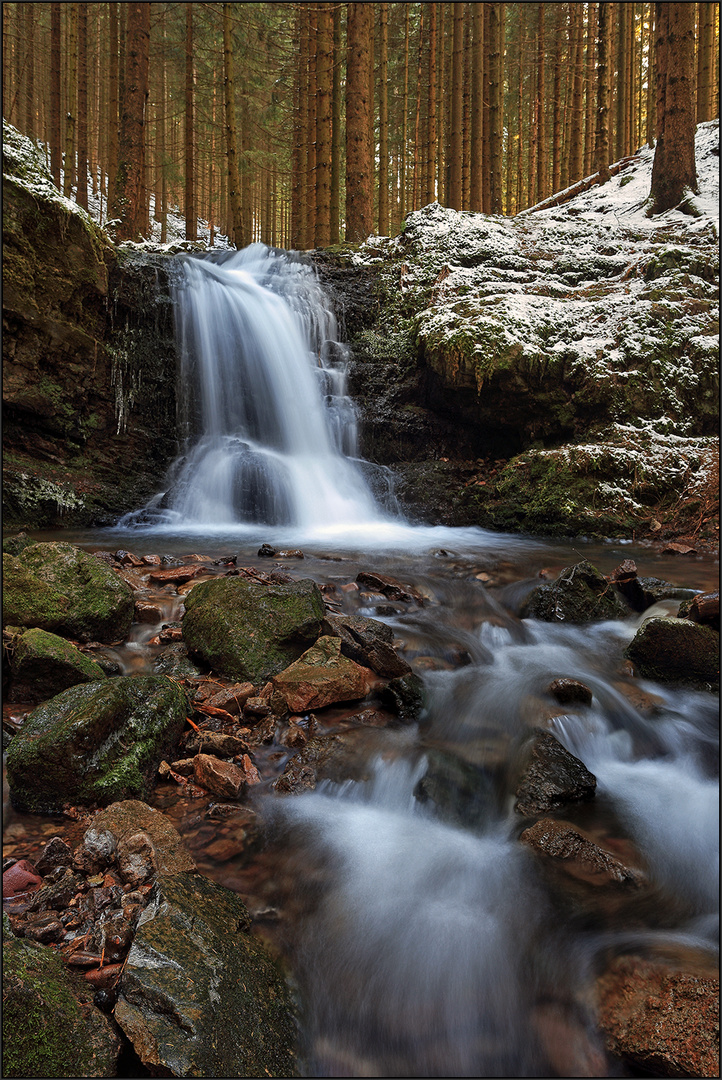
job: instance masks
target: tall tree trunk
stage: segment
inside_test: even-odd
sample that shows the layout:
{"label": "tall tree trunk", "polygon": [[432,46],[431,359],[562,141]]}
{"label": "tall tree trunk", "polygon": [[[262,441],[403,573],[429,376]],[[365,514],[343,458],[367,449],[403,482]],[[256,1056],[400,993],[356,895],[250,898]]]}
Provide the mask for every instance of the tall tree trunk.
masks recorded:
{"label": "tall tree trunk", "polygon": [[[241,87],[241,143],[242,159],[240,175],[242,216],[242,233],[245,245],[253,242],[253,222],[252,179],[250,164],[250,153],[252,144],[249,100],[247,80],[244,76]],[[311,244],[313,241],[313,233],[311,233]]]}
{"label": "tall tree trunk", "polygon": [[472,6],[472,57],[471,80],[471,144],[470,167],[470,189],[469,204],[472,211],[481,212],[483,208],[482,197],[482,173],[485,166],[483,155],[483,99],[484,77],[484,30],[483,5],[475,2]]}
{"label": "tall tree trunk", "polygon": [[124,79],[124,96],[119,143],[119,160],[117,176],[117,201],[121,219],[117,231],[118,240],[139,240],[142,236],[144,164],[144,130],[148,92],[150,15],[150,3],[127,3],[127,26],[126,67]]}
{"label": "tall tree trunk", "polygon": [[75,177],[75,148],[77,105],[77,53],[78,3],[68,3],[67,8],[67,85],[68,89],[66,115],[63,193],[66,198],[70,196]]}
{"label": "tall tree trunk", "polygon": [[373,27],[371,5],[367,3],[349,3],[348,8],[347,48],[346,111],[346,239],[355,242],[363,240],[372,232],[371,149],[369,135],[369,42]]}
{"label": "tall tree trunk", "polygon": [[503,121],[503,51],[504,29],[504,3],[491,3],[490,8],[490,32],[492,47],[490,59],[490,109],[491,177],[491,214],[499,214],[503,213],[502,194]]}
{"label": "tall tree trunk", "polygon": [[79,205],[86,210],[88,209],[88,189],[87,185],[88,163],[88,46],[87,42],[88,30],[88,3],[78,3],[78,103],[77,107],[78,121],[77,133],[78,137],[77,191],[76,200]]}
{"label": "tall tree trunk", "polygon": [[594,170],[600,173],[602,182],[609,179],[610,147],[609,119],[611,84],[611,36],[612,4],[600,1],[598,9],[597,46],[597,118],[595,134]]}
{"label": "tall tree trunk", "polygon": [[[162,54],[160,60],[160,104],[158,120],[157,168],[159,173],[160,203],[156,202],[156,217],[161,221],[161,243],[167,243],[167,213],[168,209],[166,163],[166,120],[167,98],[166,65],[166,32],[165,9],[161,11],[161,34]],[[224,6],[224,22],[225,20],[225,4]]]}
{"label": "tall tree trunk", "polygon": [[663,108],[659,117],[659,132],[653,165],[650,197],[652,214],[659,214],[680,204],[688,191],[697,192],[697,184],[694,145],[695,135],[695,119],[694,86],[695,80],[694,45],[695,38],[694,9],[692,4],[668,2],[655,4],[657,76],[659,82],[664,84]]}
{"label": "tall tree trunk", "polygon": [[388,102],[388,3],[380,3],[379,103],[379,172],[378,230],[380,235],[389,235],[389,127]]}
{"label": "tall tree trunk", "polygon": [[596,88],[594,79],[595,65],[596,19],[596,3],[587,4],[588,16],[586,42],[585,80],[585,120],[583,173],[587,177],[592,171],[594,132],[594,107],[596,99]]}
{"label": "tall tree trunk", "polygon": [[485,83],[483,122],[483,156],[484,164],[482,186],[483,213],[491,214],[491,125],[490,84],[492,76],[491,69],[491,56],[493,49],[493,44],[491,38],[491,20],[490,16],[491,4],[484,2],[484,61]]}
{"label": "tall tree trunk", "polygon": [[464,13],[463,56],[462,127],[462,201],[461,206],[464,211],[469,211],[470,185],[471,125],[471,19],[470,4],[466,3]]}
{"label": "tall tree trunk", "polygon": [[185,3],[185,102],[184,125],[185,169],[185,235],[187,240],[197,240],[196,180],[195,157],[194,96],[194,46],[193,23],[193,3]]}
{"label": "tall tree trunk", "polygon": [[423,203],[427,204],[435,200],[435,182],[437,162],[436,147],[437,140],[436,119],[437,83],[437,5],[432,2],[429,6],[429,22],[428,45],[429,53],[426,118],[426,167]]}
{"label": "tall tree trunk", "polygon": [[523,115],[524,93],[525,32],[526,26],[525,7],[519,10],[519,59],[518,82],[518,137],[516,166],[517,170],[516,191],[516,212],[518,213],[524,206],[523,168],[524,154],[524,120]]}
{"label": "tall tree trunk", "polygon": [[308,104],[309,58],[309,38],[310,10],[307,4],[300,4],[300,31],[298,61],[299,107],[299,123],[300,141],[298,157],[298,174],[293,177],[297,192],[298,234],[293,243],[303,250],[310,246],[308,234],[308,188],[307,181],[310,138]]}
{"label": "tall tree trunk", "polygon": [[558,2],[555,6],[555,45],[553,97],[552,168],[552,193],[558,192],[561,188],[562,150],[562,69],[563,43],[564,5]]}
{"label": "tall tree trunk", "polygon": [[714,81],[715,65],[714,61],[715,27],[715,10],[718,6],[713,3],[700,3],[698,7],[700,24],[697,102],[697,123],[711,120],[715,116],[714,107]]}
{"label": "tall tree trunk", "polygon": [[424,9],[422,8],[420,13],[416,91],[416,100],[414,130],[413,194],[412,201],[413,210],[419,209],[421,194],[421,174],[422,156],[420,128],[421,112],[424,32]]}
{"label": "tall tree trunk", "polygon": [[628,41],[627,36],[628,24],[625,10],[617,5],[618,16],[617,27],[617,70],[615,87],[616,91],[615,114],[616,127],[615,140],[615,155],[618,160],[627,154],[626,138],[627,100],[626,101],[627,83]]}
{"label": "tall tree trunk", "polygon": [[308,131],[307,172],[306,177],[307,187],[306,202],[307,224],[307,248],[313,248],[315,240],[316,204],[316,162],[317,158],[316,135],[317,100],[317,59],[318,55],[317,40],[317,9],[315,4],[309,4],[308,101],[307,109],[308,119]]}
{"label": "tall tree trunk", "polygon": [[404,79],[403,102],[401,164],[400,187],[400,206],[399,210],[401,223],[403,222],[407,211],[407,190],[408,178],[407,174],[408,148],[408,119],[409,99],[410,23],[410,4],[404,3],[404,24],[405,28],[404,51]]}
{"label": "tall tree trunk", "polygon": [[544,31],[544,16],[545,4],[538,4],[538,11],[537,54],[536,77],[536,98],[537,104],[536,113],[538,132],[537,171],[537,201],[545,198],[548,193],[546,184],[547,158],[544,101],[545,66]]}
{"label": "tall tree trunk", "polygon": [[50,69],[50,128],[51,170],[55,184],[59,189],[61,177],[61,18],[60,3],[51,3],[51,46]]}
{"label": "tall tree trunk", "polygon": [[449,144],[450,152],[448,166],[449,184],[447,196],[447,203],[451,208],[460,210],[462,206],[463,125],[463,33],[464,3],[454,3],[453,8],[453,50],[451,100],[451,136]]}
{"label": "tall tree trunk", "polygon": [[581,178],[583,174],[583,137],[584,133],[583,94],[583,37],[582,12],[580,4],[574,4],[574,42],[573,65],[572,104],[570,135],[569,184]]}
{"label": "tall tree trunk", "polygon": [[342,96],[341,45],[341,5],[337,2],[333,7],[333,68],[332,91],[332,135],[331,158],[330,231],[330,244],[338,244],[340,239],[340,198],[341,152]]}
{"label": "tall tree trunk", "polygon": [[315,178],[316,200],[315,242],[317,248],[327,247],[330,243],[330,192],[331,170],[331,141],[332,119],[331,113],[332,81],[333,17],[329,3],[319,3],[317,11],[317,85],[316,136],[316,174]]}
{"label": "tall tree trunk", "polygon": [[35,96],[35,50],[34,46],[35,30],[35,19],[36,9],[34,4],[24,3],[22,6],[24,14],[25,64],[25,94],[24,111],[25,117],[24,122],[25,130],[28,135],[34,136],[36,132],[35,111],[36,107]]}

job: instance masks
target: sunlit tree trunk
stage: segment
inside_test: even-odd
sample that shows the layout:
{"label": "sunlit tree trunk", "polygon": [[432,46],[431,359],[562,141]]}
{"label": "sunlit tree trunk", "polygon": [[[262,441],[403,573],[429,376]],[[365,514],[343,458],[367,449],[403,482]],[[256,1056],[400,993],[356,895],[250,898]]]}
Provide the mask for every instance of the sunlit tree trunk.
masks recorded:
{"label": "sunlit tree trunk", "polygon": [[694,6],[686,3],[657,3],[655,7],[657,76],[658,82],[664,86],[663,106],[660,110],[658,96],[658,139],[654,157],[650,197],[652,213],[658,214],[681,204],[687,191],[697,192],[697,184],[694,145],[695,135],[695,104],[694,99],[695,69],[695,39]]}
{"label": "sunlit tree trunk", "polygon": [[569,184],[582,178],[583,170],[583,138],[584,134],[583,93],[583,30],[581,5],[574,4],[573,68],[572,101],[570,133]]}
{"label": "sunlit tree trunk", "polygon": [[483,207],[482,200],[482,174],[485,164],[483,156],[483,102],[484,80],[484,25],[482,4],[476,3],[472,5],[472,55],[471,78],[471,143],[470,166],[470,189],[469,204],[472,211],[481,212]]}
{"label": "sunlit tree trunk", "polygon": [[51,3],[51,45],[50,68],[50,128],[51,170],[55,184],[60,188],[61,168],[61,72],[60,68],[61,50],[61,20],[60,3]]}
{"label": "sunlit tree trunk", "polygon": [[536,85],[536,107],[535,114],[538,131],[537,170],[537,200],[543,199],[548,193],[546,187],[547,153],[545,125],[544,98],[545,68],[544,35],[544,16],[545,4],[538,4],[538,11]]}
{"label": "sunlit tree trunk", "polygon": [[197,240],[197,219],[196,196],[194,106],[194,45],[193,22],[193,3],[185,3],[185,100],[184,129],[185,165],[185,234],[187,240]]}
{"label": "sunlit tree trunk", "polygon": [[490,56],[490,101],[491,189],[491,213],[500,215],[503,211],[502,196],[503,117],[503,71],[504,3],[491,3],[490,8],[490,33],[492,50]]}
{"label": "sunlit tree trunk", "polygon": [[453,8],[453,46],[451,104],[451,128],[449,144],[448,182],[447,202],[450,207],[460,211],[462,204],[463,128],[463,29],[464,3],[454,3]]}
{"label": "sunlit tree trunk", "polygon": [[128,3],[127,8],[127,36],[123,104],[119,144],[119,160],[117,176],[117,202],[121,220],[117,230],[118,240],[137,240],[142,238],[144,166],[144,130],[148,92],[150,3]]}
{"label": "sunlit tree trunk", "polygon": [[389,235],[389,141],[388,88],[388,3],[380,3],[379,80],[379,129],[378,230],[380,235]]}
{"label": "sunlit tree trunk", "polygon": [[562,66],[563,44],[564,4],[558,3],[555,7],[555,56],[554,61],[552,139],[552,192],[557,193],[561,187],[562,151]]}
{"label": "sunlit tree trunk", "polygon": [[594,77],[595,67],[596,11],[597,4],[590,2],[587,6],[588,17],[586,40],[585,81],[586,85],[585,100],[584,162],[583,169],[584,175],[588,176],[592,172],[594,120],[594,106],[596,98],[596,89]]}
{"label": "sunlit tree trunk", "polygon": [[611,75],[611,32],[612,4],[605,2],[600,2],[598,12],[597,45],[597,119],[595,135],[594,169],[600,173],[602,181],[609,178],[610,150],[609,120]]}

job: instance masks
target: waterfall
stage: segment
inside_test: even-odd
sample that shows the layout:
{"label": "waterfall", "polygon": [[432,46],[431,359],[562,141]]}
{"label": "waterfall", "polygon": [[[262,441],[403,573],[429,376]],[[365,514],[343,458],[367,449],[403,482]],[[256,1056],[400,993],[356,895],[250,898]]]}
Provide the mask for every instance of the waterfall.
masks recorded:
{"label": "waterfall", "polygon": [[309,530],[320,525],[339,528],[386,519],[368,484],[374,468],[358,459],[356,416],[345,387],[347,350],[338,340],[337,321],[311,266],[291,255],[256,243],[243,250],[212,257],[182,257],[174,293],[179,354],[179,419],[184,451],[169,470],[167,490],[146,508],[143,519],[120,523],[229,526],[253,524]]}

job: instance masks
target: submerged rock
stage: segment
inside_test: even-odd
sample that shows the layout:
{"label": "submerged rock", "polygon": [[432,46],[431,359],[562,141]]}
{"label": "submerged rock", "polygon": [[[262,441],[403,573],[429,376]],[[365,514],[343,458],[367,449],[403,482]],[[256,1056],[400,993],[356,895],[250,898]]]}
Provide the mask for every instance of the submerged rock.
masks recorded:
{"label": "submerged rock", "polygon": [[3,940],[3,1075],[21,1077],[116,1077],[121,1043],[116,1026],[92,1004],[94,990],[83,978],[69,972],[60,958],[48,948],[19,939]]}
{"label": "submerged rock", "polygon": [[74,685],[106,679],[106,675],[101,667],[64,638],[37,628],[33,628],[15,636],[7,646],[12,676],[12,684],[7,700],[34,702],[45,700]]}
{"label": "submerged rock", "polygon": [[653,1075],[676,1077],[719,1077],[719,980],[695,976],[637,956],[622,956],[615,959],[597,982],[599,1020],[609,1052]]}
{"label": "submerged rock", "polygon": [[192,657],[198,657],[217,674],[258,683],[276,675],[299,657],[318,638],[325,612],[322,595],[317,585],[308,579],[285,585],[262,585],[235,576],[197,584],[186,596],[183,636]]}
{"label": "submerged rock", "polygon": [[542,585],[533,590],[522,606],[521,616],[551,622],[583,623],[594,620],[611,619],[624,619],[630,612],[613,587],[597,569],[586,560],[562,570],[556,581]]}
{"label": "submerged rock", "polygon": [[544,813],[573,802],[589,800],[595,796],[596,779],[579,759],[564,748],[552,734],[540,730],[535,733],[531,746],[530,757],[517,788],[515,810],[526,816]]}
{"label": "submerged rock", "polygon": [[651,617],[644,621],[624,653],[634,664],[638,674],[643,677],[663,682],[679,682],[691,685],[716,686],[719,681],[719,633],[709,627],[684,618],[662,617]]}
{"label": "submerged rock", "polygon": [[46,813],[59,811],[67,803],[104,804],[123,798],[144,797],[151,791],[160,761],[171,754],[177,744],[185,722],[186,702],[183,692],[168,679],[156,676],[115,677],[101,682],[71,687],[31,712],[8,749],[7,773],[13,804],[23,810]]}
{"label": "submerged rock", "polygon": [[155,894],[142,915],[121,981],[114,1017],[151,1073],[176,1076],[245,1077],[298,1075],[295,1046],[297,1032],[291,996],[278,967],[265,948],[248,933],[251,918],[244,904],[233,892],[197,874],[182,872],[159,879]]}
{"label": "submerged rock", "polygon": [[37,627],[83,641],[113,642],[127,637],[131,627],[134,605],[133,594],[126,584],[101,560],[68,543],[55,542],[34,544],[23,549],[17,557],[3,555],[3,587],[4,623],[24,627]]}

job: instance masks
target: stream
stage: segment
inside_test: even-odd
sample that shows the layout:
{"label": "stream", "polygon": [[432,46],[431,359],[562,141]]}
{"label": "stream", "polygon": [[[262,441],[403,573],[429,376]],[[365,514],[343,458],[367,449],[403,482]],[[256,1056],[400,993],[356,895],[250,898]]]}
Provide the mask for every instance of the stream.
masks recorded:
{"label": "stream", "polygon": [[[288,960],[301,1002],[303,1052],[308,1076],[480,1076],[631,1075],[607,1059],[593,1018],[592,984],[606,957],[626,951],[684,959],[690,970],[715,970],[717,961],[719,867],[718,700],[710,694],[636,678],[622,654],[644,616],[578,626],[519,619],[519,606],[530,589],[584,558],[608,575],[623,559],[635,559],[640,573],[704,592],[718,587],[718,564],[711,556],[677,557],[625,543],[554,542],[467,529],[408,525],[395,513],[389,476],[357,459],[353,409],[343,394],[343,348],[336,342],[332,314],[319,300],[312,275],[270,258],[257,245],[236,262],[190,260],[186,286],[203,310],[181,318],[186,383],[199,373],[200,387],[185,411],[186,443],[162,494],[111,530],[33,534],[36,540],[64,539],[86,549],[212,560],[234,555],[238,565],[316,580],[341,612],[378,618],[393,627],[395,645],[424,681],[428,704],[418,724],[363,730],[363,779],[323,783],[298,797],[280,797],[270,787],[291,753],[273,743],[254,755],[263,780],[239,820],[216,815],[214,797],[188,798],[174,782],[159,782],[153,799],[184,836],[202,872],[241,894],[254,919],[255,930]],[[649,883],[637,891],[558,886],[518,836],[529,822],[514,810],[513,777],[521,742],[534,726],[544,726],[597,777],[596,798],[564,809],[563,818],[643,871]],[[233,349],[200,342],[199,332],[240,317],[228,296],[208,313],[203,276],[215,280],[230,273],[250,306],[273,305],[263,316],[263,333],[283,336],[271,349],[287,355],[301,326],[312,361],[289,390],[287,369],[259,375],[258,354],[268,351],[267,339],[253,346],[244,374],[234,364]],[[181,618],[184,587],[166,586],[148,598],[163,600],[161,624],[134,624],[130,640],[109,651],[126,674],[150,671],[161,646],[152,642],[163,624]],[[16,813],[6,805],[5,839],[29,858],[64,821]],[[424,605],[390,601],[355,585],[359,570],[390,575],[420,591]],[[549,683],[562,677],[581,681],[593,692],[592,705],[559,706],[548,694]],[[228,390],[242,380],[264,386],[261,404],[240,407]],[[345,731],[356,707],[324,709],[321,732]],[[448,802],[418,797],[428,775],[452,779]],[[262,543],[303,552],[303,557],[258,558]],[[220,365],[212,371],[198,360],[206,346]],[[678,602],[666,601],[656,613],[676,613]],[[240,320],[228,338],[248,332]],[[274,394],[286,408],[279,421]]]}

